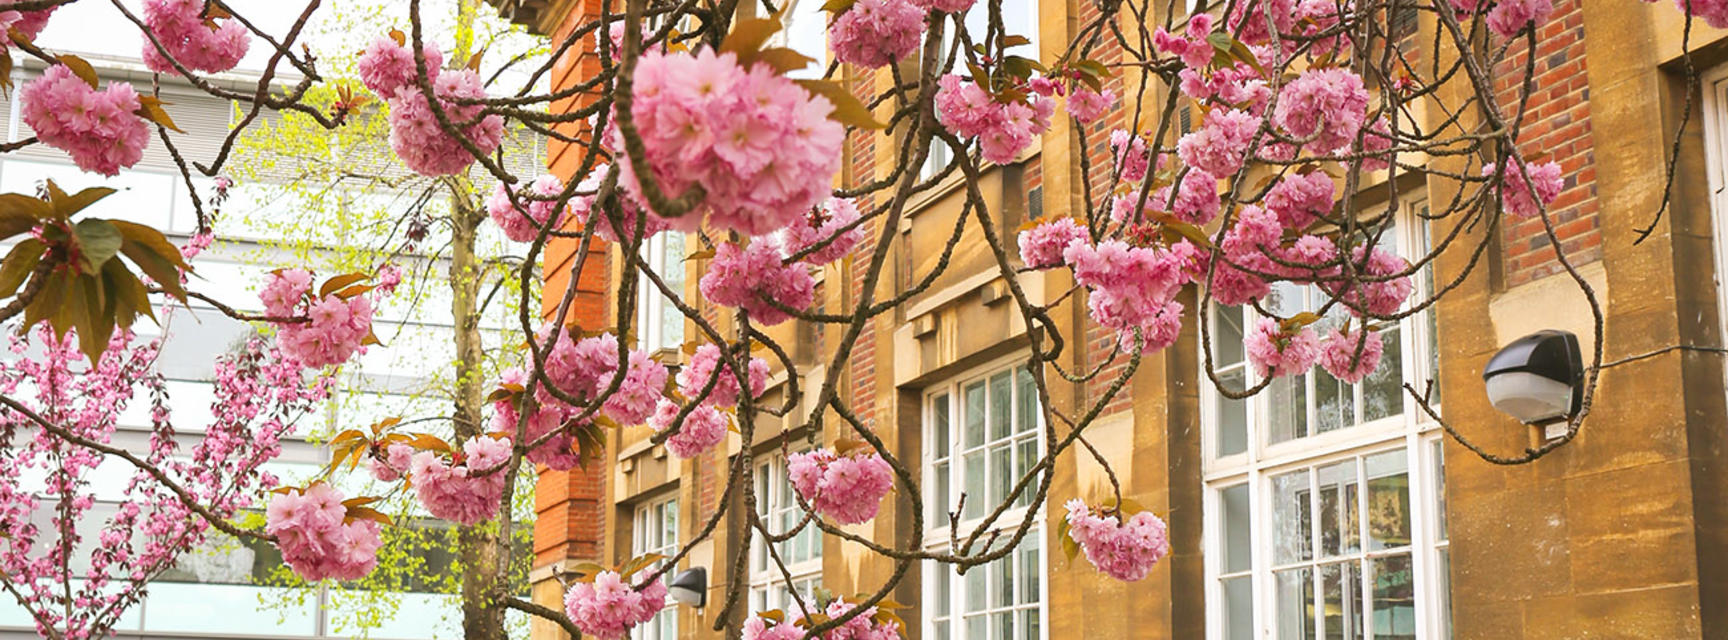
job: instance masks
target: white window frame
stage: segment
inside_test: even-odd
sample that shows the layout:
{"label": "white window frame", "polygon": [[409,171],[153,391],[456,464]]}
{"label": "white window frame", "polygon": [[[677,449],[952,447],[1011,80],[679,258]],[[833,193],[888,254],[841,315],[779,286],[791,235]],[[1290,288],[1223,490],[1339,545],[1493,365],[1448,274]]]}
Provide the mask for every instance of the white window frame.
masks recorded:
{"label": "white window frame", "polygon": [[[645,278],[640,278],[637,285],[637,348],[652,352],[664,350],[675,350],[681,347],[684,337],[682,325],[677,336],[666,335],[661,320],[667,309],[675,309],[669,299],[661,293],[657,286]],[[642,260],[672,288],[680,288],[686,281],[683,263],[669,264],[667,250],[669,241],[675,247],[682,247],[685,241],[684,234],[674,231],[664,231],[643,239],[639,251]],[[676,274],[676,281],[672,281],[669,274]]]}
{"label": "white window frame", "polygon": [[[1445,619],[1447,578],[1439,568],[1449,545],[1439,527],[1443,498],[1435,492],[1444,483],[1437,457],[1438,424],[1428,419],[1408,394],[1402,394],[1403,410],[1401,414],[1273,444],[1261,432],[1270,425],[1269,401],[1264,392],[1246,400],[1246,446],[1243,452],[1219,456],[1217,407],[1222,395],[1201,375],[1203,475],[1206,486],[1203,497],[1203,554],[1205,565],[1208,640],[1226,640],[1224,573],[1219,563],[1224,556],[1223,490],[1247,484],[1251,529],[1249,541],[1253,617],[1248,638],[1278,637],[1273,555],[1274,501],[1271,478],[1299,469],[1316,468],[1388,451],[1404,450],[1409,483],[1411,545],[1392,550],[1364,551],[1328,560],[1409,554],[1416,577],[1413,583],[1418,638],[1449,638],[1449,621]],[[1421,387],[1438,374],[1432,363],[1430,313],[1403,319],[1399,327],[1399,355],[1403,381]],[[1400,255],[1411,256],[1428,242],[1428,230],[1417,213],[1426,210],[1427,202],[1421,197],[1408,197],[1392,231]],[[1357,465],[1359,527],[1368,528],[1366,485],[1362,463]],[[1427,276],[1417,276],[1412,300],[1423,300],[1434,285]],[[1372,595],[1370,577],[1364,570],[1357,595],[1366,608]],[[1314,598],[1322,598],[1319,571],[1312,572]],[[1245,385],[1258,381],[1244,360]],[[1364,614],[1365,625],[1372,626],[1371,615]],[[1311,430],[1315,409],[1309,408]],[[1209,312],[1200,321],[1213,321]],[[1245,332],[1253,327],[1244,321]]]}
{"label": "white window frame", "polygon": [[[1722,344],[1728,344],[1728,192],[1728,137],[1728,65],[1720,65],[1705,74],[1702,82],[1704,127],[1706,150],[1707,175],[1712,215],[1713,241],[1718,308],[1719,329],[1722,333]],[[1725,375],[1728,375],[1728,362],[1724,362]]]}
{"label": "white window frame", "polygon": [[[811,522],[792,539],[782,542],[782,546],[801,542],[814,544],[814,552],[810,557],[785,564],[786,575],[768,557],[766,542],[757,530],[750,532],[750,605],[752,614],[775,610],[785,611],[790,618],[799,616],[797,603],[785,594],[789,589],[801,592],[807,605],[813,608],[817,606],[812,597],[814,588],[820,586],[823,566],[823,539],[819,528]],[[777,450],[757,457],[755,476],[759,514],[769,530],[777,534],[784,533],[783,516],[790,515],[795,522],[804,516],[794,496],[788,479],[786,458]],[[786,560],[783,551],[780,559]]]}
{"label": "white window frame", "polygon": [[[669,558],[677,553],[682,535],[678,499],[675,491],[662,496],[648,499],[635,506],[632,513],[631,545],[632,557],[639,557],[645,554],[658,553]],[[669,598],[663,609],[651,620],[631,630],[631,640],[676,640],[679,636],[677,610],[677,603]],[[671,536],[669,540],[665,536],[667,514],[671,515]],[[673,578],[674,571],[669,571],[661,578],[668,583]],[[649,572],[657,569],[664,561],[651,565],[642,571]],[[662,624],[669,625],[670,634],[661,634]]]}
{"label": "white window frame", "polygon": [[[989,488],[989,453],[996,446],[1006,446],[1010,452],[1010,468],[1016,473],[1008,483],[1010,489],[1026,465],[1018,460],[1021,446],[1031,442],[1034,457],[1043,456],[1045,428],[1042,411],[1036,411],[1030,431],[1019,429],[1021,410],[1018,371],[1025,369],[1025,353],[1004,357],[927,388],[922,396],[920,409],[926,445],[922,462],[924,501],[930,513],[925,519],[929,526],[924,542],[927,549],[946,549],[953,532],[947,513],[935,514],[936,468],[939,463],[948,465],[950,476],[945,504],[952,508],[964,491],[964,427],[962,407],[964,389],[975,383],[982,383],[986,394],[983,444],[969,448],[980,454],[986,471],[985,486]],[[1036,611],[1039,633],[1033,640],[1049,639],[1049,591],[1050,557],[1042,527],[1044,504],[1011,506],[993,524],[993,529],[1007,535],[1024,520],[1029,510],[1034,512],[1033,523],[1017,549],[997,562],[1008,561],[1018,564],[1014,593],[1020,594],[1019,580],[1030,572],[1039,579],[1036,604],[985,605],[979,612],[990,617],[1009,612],[1017,622],[1024,611]],[[968,576],[985,574],[986,566],[971,567],[965,576],[956,576],[952,566],[925,560],[921,588],[924,609],[922,637],[955,640],[982,640],[968,637],[964,621]],[[1010,433],[1004,437],[990,436],[990,379],[1004,373],[1008,373]],[[933,402],[942,395],[948,398],[949,451],[936,452],[937,408]],[[946,636],[937,627],[940,576],[944,575],[949,579],[948,617],[942,623],[948,625]],[[1027,572],[1021,556],[1029,544],[1039,544],[1036,571]],[[959,536],[967,536],[982,523],[982,517],[960,521]],[[987,497],[976,503],[986,515],[996,507]],[[1026,638],[1022,631],[1016,631],[1015,640]],[[968,504],[980,499],[968,496]]]}

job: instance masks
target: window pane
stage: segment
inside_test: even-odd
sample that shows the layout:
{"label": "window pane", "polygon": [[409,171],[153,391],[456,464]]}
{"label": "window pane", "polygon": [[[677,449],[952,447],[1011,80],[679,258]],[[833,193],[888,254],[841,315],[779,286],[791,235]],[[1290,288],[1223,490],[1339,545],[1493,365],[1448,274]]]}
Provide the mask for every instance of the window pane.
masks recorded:
{"label": "window pane", "polygon": [[1311,374],[1315,384],[1315,403],[1316,407],[1315,426],[1315,433],[1324,433],[1356,425],[1354,391],[1352,387],[1338,380],[1322,369],[1316,367]]}
{"label": "window pane", "polygon": [[929,499],[934,517],[938,520],[945,520],[950,511],[949,497],[951,490],[950,470],[948,463],[944,462],[933,466],[933,473],[935,477],[934,494]]}
{"label": "window pane", "polygon": [[976,566],[967,571],[964,578],[965,600],[965,613],[983,611],[987,608],[988,580],[989,566]]}
{"label": "window pane", "polygon": [[1306,470],[1273,477],[1274,507],[1274,559],[1278,564],[1307,560],[1312,557],[1312,548],[1310,524],[1310,489]]}
{"label": "window pane", "polygon": [[1323,565],[1320,571],[1324,599],[1323,637],[1329,639],[1352,640],[1363,637],[1359,565],[1356,561],[1342,563]]}
{"label": "window pane", "polygon": [[1381,332],[1384,348],[1379,367],[1363,381],[1364,422],[1402,414],[1404,392],[1402,388],[1403,380],[1401,357],[1400,331],[1394,327]]}
{"label": "window pane", "polygon": [[1010,554],[990,563],[990,568],[994,581],[990,596],[990,607],[995,608],[1013,606],[1016,600],[1014,554]]}
{"label": "window pane", "polygon": [[1306,407],[1307,407],[1305,376],[1286,376],[1273,380],[1263,393],[1268,406],[1269,422],[1269,442],[1275,444],[1308,435]]}
{"label": "window pane", "polygon": [[963,518],[967,519],[980,518],[986,513],[985,506],[987,499],[987,494],[985,490],[985,453],[982,449],[968,454],[964,457],[963,464],[965,479],[963,501]]}
{"label": "window pane", "polygon": [[1243,314],[1240,307],[1217,307],[1213,315],[1214,320],[1212,341],[1215,369],[1244,361],[1244,343]]}
{"label": "window pane", "polygon": [[937,617],[947,617],[951,612],[952,584],[953,570],[946,565],[932,563],[933,569],[937,577],[937,594],[936,613]]}
{"label": "window pane", "polygon": [[[1231,399],[1219,394],[1216,399],[1217,455],[1223,456],[1238,454],[1247,450],[1247,401],[1242,399]],[[1240,391],[1246,389],[1246,368],[1239,367],[1227,372],[1221,372],[1219,375],[1224,387],[1233,391]]]}
{"label": "window pane", "polygon": [[988,625],[989,619],[984,615],[970,617],[965,620],[965,635],[963,636],[966,640],[988,638]]}
{"label": "window pane", "polygon": [[1223,580],[1223,588],[1225,604],[1224,626],[1224,637],[1228,640],[1252,640],[1254,636],[1252,625],[1252,599],[1251,578],[1246,576]]}
{"label": "window pane", "polygon": [[1247,484],[1240,484],[1225,489],[1220,492],[1222,506],[1223,560],[1223,572],[1232,573],[1249,570],[1251,566],[1251,522],[1249,502],[1249,490]]}
{"label": "window pane", "polygon": [[1028,640],[1038,640],[1040,637],[1040,621],[1037,609],[1030,609],[1019,612],[1020,621],[1018,627],[1020,633],[1019,637]]}
{"label": "window pane", "polygon": [[1448,537],[1447,530],[1445,488],[1443,440],[1437,439],[1431,442],[1432,473],[1428,476],[1431,480],[1434,493],[1437,535],[1436,539],[1444,542]]}
{"label": "window pane", "polygon": [[950,420],[949,404],[950,398],[946,393],[933,398],[932,417],[934,423],[933,432],[934,441],[932,451],[933,457],[937,459],[946,458],[950,452]]}
{"label": "window pane", "polygon": [[1008,437],[1012,431],[1011,410],[1010,373],[1004,372],[991,377],[989,393],[990,399],[990,437],[992,441]]}
{"label": "window pane", "polygon": [[1020,638],[1014,634],[1014,615],[1011,611],[995,614],[993,622],[993,637],[1006,640]]}
{"label": "window pane", "polygon": [[[684,236],[681,232],[669,231],[664,234],[663,255],[659,263],[655,265],[657,272],[670,290],[682,293],[684,286],[684,255],[685,243]],[[684,315],[668,300],[661,295],[660,306],[660,317],[656,319],[660,324],[660,339],[655,348],[676,348],[684,342]],[[653,287],[652,283],[642,283],[646,286]]]}
{"label": "window pane", "polygon": [[[1019,482],[1032,468],[1040,456],[1037,439],[1028,438],[1019,442],[1014,475],[1011,480],[1010,484]],[[1021,507],[1029,505],[1036,491],[1036,484],[1029,484],[1016,498],[1015,505]],[[1039,482],[1035,478],[1032,483]]]}
{"label": "window pane", "polygon": [[1025,433],[1035,431],[1041,414],[1038,403],[1038,393],[1036,385],[1030,372],[1023,367],[1016,369],[1017,385],[1017,433]]}
{"label": "window pane", "polygon": [[1406,546],[1411,543],[1411,522],[1407,457],[1403,449],[1369,456],[1365,459],[1368,478],[1369,549],[1374,550]]}
{"label": "window pane", "polygon": [[1313,589],[1311,569],[1305,567],[1299,569],[1275,572],[1278,639],[1283,640],[1311,640],[1314,635]]}
{"label": "window pane", "polygon": [[1373,559],[1371,581],[1373,614],[1372,619],[1373,637],[1377,639],[1416,640],[1416,617],[1413,567],[1409,554]]}
{"label": "window pane", "polygon": [[1358,511],[1359,491],[1355,459],[1323,467],[1318,471],[1319,489],[1319,531],[1322,556],[1335,556],[1360,551],[1360,520]]}
{"label": "window pane", "polygon": [[1019,551],[1020,561],[1020,574],[1022,578],[1019,582],[1020,588],[1019,604],[1037,604],[1041,599],[1040,586],[1044,571],[1043,567],[1040,561],[1040,539],[1038,531],[1031,531],[1023,542]]}
{"label": "window pane", "polygon": [[969,448],[983,444],[985,432],[984,426],[985,418],[985,384],[981,381],[967,386],[965,390],[965,414],[963,418],[965,429],[965,446]]}
{"label": "window pane", "polygon": [[993,510],[1005,500],[1015,480],[1013,476],[1013,447],[1008,445],[995,445],[989,450],[990,466],[989,473],[991,477],[989,502],[986,506],[988,510]]}
{"label": "window pane", "polygon": [[1449,560],[1449,549],[1442,548],[1438,555],[1438,581],[1439,619],[1444,631],[1441,638],[1452,639],[1452,609],[1450,597]]}

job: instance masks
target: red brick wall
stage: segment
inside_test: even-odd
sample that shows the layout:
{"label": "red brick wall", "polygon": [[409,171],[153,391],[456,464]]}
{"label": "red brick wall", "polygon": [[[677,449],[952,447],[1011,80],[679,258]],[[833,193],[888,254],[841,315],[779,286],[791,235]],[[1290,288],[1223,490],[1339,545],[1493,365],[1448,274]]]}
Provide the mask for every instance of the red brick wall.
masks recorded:
{"label": "red brick wall", "polygon": [[[564,473],[542,468],[535,487],[535,566],[542,566],[565,559],[601,560],[604,523],[604,470],[595,464],[592,469],[577,468]],[[578,283],[578,294],[572,303],[568,320],[586,328],[606,327],[610,316],[609,269],[606,244],[597,241],[590,249]],[[576,240],[555,238],[549,241],[542,262],[544,275],[542,318],[552,318],[568,284],[570,266],[579,250]],[[587,37],[554,65],[552,76],[553,89],[570,86],[599,72],[592,37]],[[548,167],[565,181],[581,178],[575,175],[584,150],[567,142],[548,140]],[[552,40],[560,43],[572,29],[599,11],[598,0],[582,0],[567,16]],[[553,112],[568,112],[592,100],[592,96],[576,96],[554,105]],[[557,126],[558,132],[573,136],[586,134],[584,124],[572,123]]]}
{"label": "red brick wall", "polygon": [[[1527,155],[1541,153],[1561,165],[1566,187],[1549,209],[1561,246],[1575,265],[1601,260],[1601,246],[1592,139],[1585,57],[1582,0],[1556,0],[1554,15],[1536,33],[1535,83],[1526,108],[1524,128],[1518,140],[1520,150]],[[1502,234],[1505,284],[1513,287],[1562,270],[1540,219],[1513,220],[1508,217]],[[1504,112],[1510,113],[1518,107],[1529,51],[1520,41],[1497,70],[1496,97]]]}
{"label": "red brick wall", "polygon": [[[1085,153],[1090,164],[1091,207],[1103,207],[1107,212],[1112,198],[1111,179],[1113,163],[1109,146],[1110,132],[1118,129],[1135,130],[1144,126],[1148,135],[1156,133],[1157,122],[1132,123],[1130,107],[1135,100],[1125,80],[1132,69],[1119,68],[1114,76],[1103,83],[1106,89],[1114,92],[1119,97],[1116,106],[1103,117],[1086,127],[1084,148],[1076,149],[1076,153]],[[1107,361],[1116,349],[1118,337],[1116,332],[1088,321],[1083,324],[1087,371]],[[1115,381],[1125,374],[1130,358],[1118,353],[1115,361],[1088,384],[1081,398],[1082,406],[1088,406],[1102,396]],[[1101,37],[1088,57],[1108,65],[1123,62],[1124,56],[1120,44],[1111,36]],[[1124,386],[1110,402],[1101,415],[1107,415],[1130,410],[1132,406],[1131,386]],[[1077,3],[1079,14],[1074,24],[1088,24],[1098,18],[1100,9],[1095,2],[1082,1]],[[1069,169],[1074,187],[1079,193],[1074,194],[1072,202],[1084,202],[1085,192],[1077,156],[1074,166]],[[1058,116],[1072,123],[1065,110],[1058,110]],[[1075,211],[1076,216],[1084,219],[1085,211]],[[1155,113],[1148,120],[1157,118]]]}

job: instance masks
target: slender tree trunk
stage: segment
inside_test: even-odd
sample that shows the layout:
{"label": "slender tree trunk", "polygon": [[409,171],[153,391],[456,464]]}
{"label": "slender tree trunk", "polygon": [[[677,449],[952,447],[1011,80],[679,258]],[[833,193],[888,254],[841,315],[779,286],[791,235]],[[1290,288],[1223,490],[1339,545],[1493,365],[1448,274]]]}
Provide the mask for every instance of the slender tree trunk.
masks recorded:
{"label": "slender tree trunk", "polygon": [[[483,346],[478,325],[481,264],[475,253],[476,232],[485,215],[472,199],[473,189],[465,178],[455,178],[450,181],[455,193],[452,198],[452,247],[449,276],[451,290],[457,377],[453,388],[455,433],[459,442],[484,434],[482,407],[484,401]],[[499,553],[497,523],[489,522],[476,526],[459,528],[457,535],[457,553],[462,565],[461,587],[464,635],[470,639],[502,639],[506,637],[504,629],[504,608],[497,599],[506,593],[504,560]]]}

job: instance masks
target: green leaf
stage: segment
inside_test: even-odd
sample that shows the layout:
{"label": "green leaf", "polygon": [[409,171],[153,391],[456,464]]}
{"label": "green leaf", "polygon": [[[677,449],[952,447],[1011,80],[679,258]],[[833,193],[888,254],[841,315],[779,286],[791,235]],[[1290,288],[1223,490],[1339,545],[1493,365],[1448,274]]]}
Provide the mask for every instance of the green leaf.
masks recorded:
{"label": "green leaf", "polygon": [[128,328],[132,326],[137,316],[142,315],[147,316],[156,321],[146,289],[141,281],[119,261],[110,260],[103,268],[103,280],[110,298],[111,315],[118,326]]}
{"label": "green leaf", "polygon": [[836,17],[844,13],[856,4],[856,0],[828,0],[820,9],[831,13]]}
{"label": "green leaf", "polygon": [[33,327],[41,321],[49,319],[51,314],[65,307],[62,303],[66,296],[70,271],[57,268],[50,273],[44,285],[30,302],[25,311],[25,327]]}
{"label": "green leaf", "polygon": [[144,96],[139,96],[140,106],[135,113],[143,118],[170,130],[180,133],[186,133],[176,125],[168,113],[161,107],[168,104],[153,96]]}
{"label": "green leaf", "polygon": [[1102,63],[1096,60],[1084,59],[1073,64],[1073,67],[1087,76],[1103,78],[1110,77],[1113,75],[1109,68]]}
{"label": "green leaf", "polygon": [[835,107],[828,117],[837,122],[862,129],[883,129],[885,125],[875,120],[869,109],[856,97],[836,82],[831,81],[803,79],[794,81],[811,93],[828,99]]}
{"label": "green leaf", "polygon": [[36,220],[54,219],[53,209],[46,201],[29,195],[17,193],[0,194],[0,215],[4,215],[9,218],[17,214],[22,214]]}
{"label": "green leaf", "polygon": [[119,229],[108,221],[97,219],[85,219],[78,222],[73,229],[83,267],[83,272],[87,274],[98,274],[105,263],[119,252],[124,242],[124,237]]}
{"label": "green leaf", "polygon": [[1078,556],[1080,549],[1078,542],[1072,538],[1066,517],[1059,522],[1058,533],[1064,555],[1070,564]]}
{"label": "green leaf", "polygon": [[1026,36],[1016,34],[1014,35],[1007,35],[1002,38],[1001,43],[1004,49],[1018,46],[1031,44],[1031,42]]}
{"label": "green leaf", "polygon": [[68,306],[73,323],[77,330],[80,349],[92,364],[98,363],[107,346],[115,325],[113,317],[107,303],[107,295],[101,281],[93,275],[82,275],[75,278],[74,295]]}
{"label": "green leaf", "polygon": [[18,243],[0,262],[0,297],[9,297],[15,294],[31,272],[35,269],[46,250],[46,245],[35,238],[29,238]]}
{"label": "green leaf", "polygon": [[[51,198],[49,203],[53,210],[54,215],[62,219],[68,218],[104,198],[116,192],[116,189],[105,187],[94,187],[81,190],[75,195],[67,195],[58,189],[57,185],[50,189]],[[52,185],[52,181],[47,182]]]}
{"label": "green leaf", "polygon": [[1233,37],[1226,31],[1216,31],[1208,35],[1207,40],[1217,52],[1227,52],[1232,49],[1232,45],[1235,41]]}
{"label": "green leaf", "polygon": [[59,63],[68,67],[75,75],[84,80],[93,89],[98,88],[98,77],[93,67],[85,60],[75,55],[65,54],[56,57]]}

